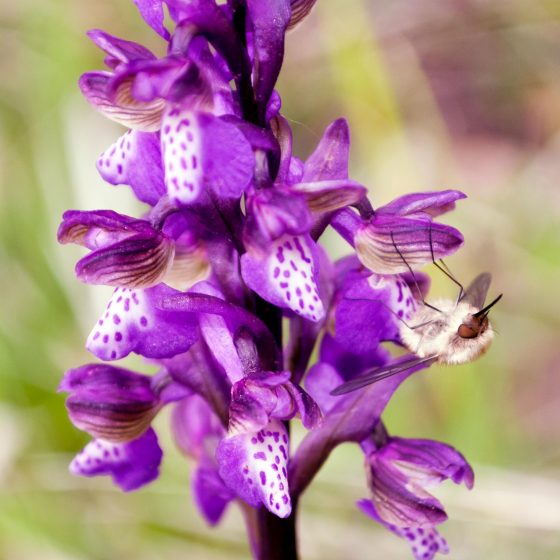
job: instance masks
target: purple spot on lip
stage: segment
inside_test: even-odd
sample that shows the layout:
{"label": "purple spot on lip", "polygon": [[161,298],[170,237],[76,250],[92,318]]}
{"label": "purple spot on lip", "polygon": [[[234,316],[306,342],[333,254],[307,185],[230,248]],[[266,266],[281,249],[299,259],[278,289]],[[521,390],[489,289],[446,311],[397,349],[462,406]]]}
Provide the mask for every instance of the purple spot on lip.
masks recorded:
{"label": "purple spot on lip", "polygon": [[262,460],[266,460],[266,454],[263,452],[258,452],[253,455],[253,457],[256,459]]}
{"label": "purple spot on lip", "polygon": [[121,322],[120,317],[116,314],[114,314],[113,317],[113,322],[117,325]]}
{"label": "purple spot on lip", "polygon": [[103,337],[103,341],[105,344],[108,343],[109,339],[109,335],[104,335]]}
{"label": "purple spot on lip", "polygon": [[143,315],[140,319],[140,324],[144,327],[146,327],[148,323],[147,318],[144,316]]}
{"label": "purple spot on lip", "polygon": [[260,471],[259,474],[262,486],[266,484],[266,473],[264,471]]}
{"label": "purple spot on lip", "polygon": [[117,331],[115,334],[115,341],[120,342],[122,339],[123,338],[121,333]]}
{"label": "purple spot on lip", "polygon": [[278,278],[278,277],[280,274],[280,268],[278,267],[277,266],[274,270],[273,274],[274,278]]}

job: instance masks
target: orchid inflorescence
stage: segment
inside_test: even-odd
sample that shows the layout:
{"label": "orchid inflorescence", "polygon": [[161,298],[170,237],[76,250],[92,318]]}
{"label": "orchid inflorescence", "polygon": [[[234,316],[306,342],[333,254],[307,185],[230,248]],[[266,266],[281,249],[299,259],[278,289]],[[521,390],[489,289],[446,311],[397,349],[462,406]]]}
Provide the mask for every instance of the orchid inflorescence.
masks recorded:
{"label": "orchid inflorescence", "polygon": [[[87,476],[109,475],[124,492],[136,489],[156,479],[163,454],[151,422],[164,407],[172,406],[172,430],[179,448],[193,461],[192,494],[201,514],[211,526],[219,522],[229,501],[239,502],[247,518],[251,545],[255,558],[296,558],[295,510],[301,495],[335,447],[346,441],[360,444],[370,496],[357,504],[367,516],[409,541],[416,559],[430,559],[448,546],[435,527],[447,518],[442,506],[425,488],[446,479],[472,486],[474,473],[461,454],[441,442],[393,437],[379,418],[393,393],[405,379],[428,364],[419,364],[355,392],[334,397],[332,390],[373,367],[393,361],[382,342],[400,343],[399,322],[411,319],[429,282],[424,274],[410,271],[456,251],[464,241],[458,230],[433,220],[465,196],[454,190],[409,194],[374,210],[365,187],[348,178],[349,130],[344,118],[329,124],[313,152],[304,162],[292,153],[292,129],[281,111],[281,97],[274,88],[281,67],[286,31],[306,16],[315,0],[233,0],[218,4],[213,0],[134,0],[142,16],[167,45],[167,54],[159,59],[142,45],[94,29],[88,35],[106,54],[107,71],[86,72],[79,81],[83,96],[101,113],[129,129],[98,158],[97,169],[108,184],[129,186],[137,199],[148,206],[143,218],[134,218],[109,210],[65,212],[58,234],[59,242],[83,244],[90,252],[76,264],[76,276],[85,283],[114,286],[114,293],[87,340],[87,349],[101,361],[69,370],[61,382],[72,422],[94,438],[71,462],[71,473]],[[353,254],[333,263],[318,241],[329,226],[349,244]],[[131,353],[137,353],[159,368],[151,377],[114,364]],[[290,448],[290,421],[297,416],[307,431],[297,449]],[[175,27],[171,34],[164,25],[165,7]],[[317,362],[309,364],[315,345],[319,345]]]}

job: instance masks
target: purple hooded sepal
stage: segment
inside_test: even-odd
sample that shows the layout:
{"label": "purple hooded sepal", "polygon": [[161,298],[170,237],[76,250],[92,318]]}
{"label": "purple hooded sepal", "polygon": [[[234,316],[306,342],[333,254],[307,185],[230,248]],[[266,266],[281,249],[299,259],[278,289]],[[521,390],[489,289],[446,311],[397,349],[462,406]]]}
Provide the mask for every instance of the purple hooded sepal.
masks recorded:
{"label": "purple hooded sepal", "polygon": [[189,108],[182,108],[178,105],[169,107],[163,117],[161,138],[166,187],[170,199],[179,205],[189,205],[199,198],[205,188],[210,189],[217,198],[239,199],[252,178],[254,166],[254,155],[250,144],[243,133],[233,124],[207,113],[196,112]]}
{"label": "purple hooded sepal", "polygon": [[129,130],[104,152],[100,156],[97,162],[97,169],[104,180],[113,185],[129,185],[138,199],[143,202],[155,206],[166,191],[163,176],[163,170],[159,134]]}
{"label": "purple hooded sepal", "polygon": [[350,142],[350,135],[347,121],[341,118],[334,121],[327,127],[319,143],[314,151],[305,162],[302,182],[311,182],[348,179],[348,165]]}
{"label": "purple hooded sepal", "polygon": [[285,189],[274,187],[272,188],[258,190],[247,197],[247,217],[243,233],[245,245],[255,251],[267,251],[271,243],[285,235],[301,235],[309,232],[312,226],[312,218],[303,196],[292,193]]}
{"label": "purple hooded sepal", "polygon": [[407,540],[411,548],[411,550],[416,560],[432,560],[437,553],[444,554],[448,554],[449,548],[446,541],[433,526],[429,526],[413,528],[402,528],[385,522],[380,518],[371,501],[363,499],[357,502],[357,506],[364,514],[387,528],[398,536]]}
{"label": "purple hooded sepal", "polygon": [[436,216],[453,208],[456,200],[465,198],[464,194],[458,191],[449,191],[418,193],[404,196],[378,209],[370,220],[361,224],[354,232],[354,243],[361,262],[369,269],[379,274],[392,274],[403,273],[454,253],[463,245],[463,235],[456,229],[432,220]]}
{"label": "purple hooded sepal", "polygon": [[229,434],[234,434],[260,431],[268,424],[271,418],[282,420],[289,420],[299,415],[304,426],[308,429],[313,429],[318,425],[321,419],[321,413],[319,407],[314,401],[304,390],[290,382],[290,372],[273,373],[269,372],[263,372],[248,376],[237,382],[232,388],[232,397],[230,407]]}
{"label": "purple hooded sepal", "polygon": [[463,481],[468,488],[472,487],[474,480],[474,474],[470,466],[462,455],[452,447],[436,441],[399,438],[390,437],[383,446],[366,454],[366,470],[368,482],[377,513],[386,523],[401,527],[420,527],[442,523],[447,517],[441,503],[426,490],[448,478],[459,484]]}
{"label": "purple hooded sepal", "polygon": [[137,101],[132,95],[131,89],[133,82],[129,80],[123,80],[114,93],[111,88],[113,77],[112,72],[95,71],[83,74],[80,78],[78,84],[83,95],[91,105],[105,116],[129,128],[150,132],[158,131],[161,126],[161,119],[165,106],[165,101],[159,98],[148,101]]}
{"label": "purple hooded sepal", "polygon": [[196,317],[193,313],[166,311],[161,309],[163,299],[183,293],[161,284],[146,290],[130,290],[126,288],[116,288],[103,314],[88,337],[86,345],[87,349],[102,360],[114,360],[122,358],[133,352],[149,358],[168,358],[185,351],[199,338]]}
{"label": "purple hooded sepal", "polygon": [[227,437],[220,442],[216,454],[219,467],[219,474],[229,488],[239,497],[253,507],[264,505],[268,510],[279,517],[285,518],[291,514],[291,501],[288,489],[287,470],[289,448],[287,431],[281,422],[277,420],[271,420],[267,426],[258,432],[248,433],[243,433]]}
{"label": "purple hooded sepal", "polygon": [[75,475],[91,477],[91,476],[110,475],[115,483],[124,491],[130,491],[135,490],[157,478],[159,474],[159,468],[163,454],[159,446],[156,434],[150,427],[142,436],[130,442],[118,444],[100,440],[93,440],[74,458],[69,467],[71,473]]}
{"label": "purple hooded sepal", "polygon": [[84,245],[93,251],[76,263],[76,273],[79,279],[85,283],[106,285],[124,288],[138,288],[154,286],[162,280],[173,263],[175,243],[165,235],[151,226],[148,221],[130,218],[112,211],[66,211],[63,216],[63,220],[58,231],[58,240],[62,243],[72,242]]}
{"label": "purple hooded sepal", "polygon": [[243,278],[248,286],[264,299],[276,306],[289,309],[307,319],[314,321],[319,321],[324,317],[325,311],[318,290],[318,283],[319,273],[318,266],[319,260],[317,247],[309,235],[302,235],[296,236],[284,235],[270,244],[267,252],[263,252],[254,250],[243,255],[241,259],[241,269]]}
{"label": "purple hooded sepal", "polygon": [[364,197],[367,193],[367,189],[362,185],[349,179],[334,179],[320,181],[296,183],[290,186],[290,190],[295,194],[302,195],[305,199],[309,210],[315,213],[320,213],[331,212],[356,203]]}
{"label": "purple hooded sepal", "polygon": [[168,31],[163,25],[164,19],[163,0],[133,0],[143,18],[150,27],[163,38],[166,40],[170,40],[170,35]]}
{"label": "purple hooded sepal", "polygon": [[95,438],[112,442],[132,441],[146,431],[160,407],[159,396],[152,387],[153,378],[124,369],[104,364],[90,364],[66,371],[58,390],[69,393],[66,404],[71,420],[76,427],[87,432]]}
{"label": "purple hooded sepal", "polygon": [[235,494],[225,485],[218,472],[218,468],[215,457],[216,448],[220,440],[225,436],[226,432],[224,427],[218,418],[212,411],[206,401],[197,395],[193,395],[178,403],[173,411],[172,420],[172,428],[176,443],[185,454],[195,460],[196,467],[192,477],[191,484],[194,500],[199,510],[209,525],[214,526],[219,522],[228,503],[235,498]]}
{"label": "purple hooded sepal", "polygon": [[252,27],[254,58],[254,79],[255,99],[261,112],[261,118],[265,115],[267,104],[277,79],[283,61],[285,32],[290,20],[290,0],[247,0],[247,11]]}
{"label": "purple hooded sepal", "polygon": [[131,62],[146,60],[155,60],[156,58],[151,51],[140,44],[113,36],[100,29],[93,29],[87,32],[88,37],[93,41],[95,45],[104,51],[107,55],[104,62],[110,69],[117,70],[121,65],[125,66]]}

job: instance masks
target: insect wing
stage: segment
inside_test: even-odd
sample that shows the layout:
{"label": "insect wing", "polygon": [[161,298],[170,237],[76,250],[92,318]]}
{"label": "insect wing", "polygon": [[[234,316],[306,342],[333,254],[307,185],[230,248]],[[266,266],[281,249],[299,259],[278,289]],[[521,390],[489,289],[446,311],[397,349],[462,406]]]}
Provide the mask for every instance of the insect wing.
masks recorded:
{"label": "insect wing", "polygon": [[465,291],[465,293],[461,299],[462,302],[470,303],[474,307],[478,309],[482,309],[491,283],[491,275],[486,272],[477,276],[468,287]]}
{"label": "insect wing", "polygon": [[397,363],[382,366],[368,371],[367,373],[340,385],[331,392],[331,395],[337,396],[351,392],[399,373],[415,366],[436,361],[436,356],[431,356],[420,358],[415,355],[411,356]]}

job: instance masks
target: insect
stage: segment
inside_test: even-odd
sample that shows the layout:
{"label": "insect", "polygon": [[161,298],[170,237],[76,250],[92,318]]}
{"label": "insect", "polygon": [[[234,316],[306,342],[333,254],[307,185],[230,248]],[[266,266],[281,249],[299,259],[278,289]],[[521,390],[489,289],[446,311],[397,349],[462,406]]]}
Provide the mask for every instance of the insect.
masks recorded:
{"label": "insect", "polygon": [[501,299],[502,293],[488,305],[484,305],[491,280],[490,273],[483,273],[477,276],[465,291],[459,283],[449,272],[443,269],[434,261],[435,265],[461,287],[457,301],[447,300],[438,300],[431,304],[421,301],[422,305],[414,315],[416,325],[410,326],[402,321],[399,329],[403,345],[413,354],[397,363],[376,368],[355,379],[349,381],[336,388],[331,394],[336,395],[344,394],[366,386],[418,365],[437,363],[453,365],[471,362],[486,352],[492,341],[494,333],[488,319],[489,310]]}

